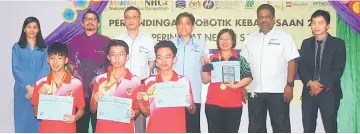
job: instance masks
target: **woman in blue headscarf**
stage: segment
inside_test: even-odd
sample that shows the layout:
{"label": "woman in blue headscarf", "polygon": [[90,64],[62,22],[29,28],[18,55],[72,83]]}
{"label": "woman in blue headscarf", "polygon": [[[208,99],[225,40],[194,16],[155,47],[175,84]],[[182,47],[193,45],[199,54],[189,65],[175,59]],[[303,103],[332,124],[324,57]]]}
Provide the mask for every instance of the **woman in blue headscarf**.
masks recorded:
{"label": "woman in blue headscarf", "polygon": [[13,46],[12,51],[12,70],[13,76],[15,80],[14,91],[14,111],[15,133],[34,133],[38,132],[39,122],[34,116],[31,104],[31,100],[33,89],[35,82],[49,73],[49,66],[47,62],[47,48],[44,42],[41,32],[40,28],[40,24],[37,18],[33,17],[28,17],[24,21],[19,41]]}

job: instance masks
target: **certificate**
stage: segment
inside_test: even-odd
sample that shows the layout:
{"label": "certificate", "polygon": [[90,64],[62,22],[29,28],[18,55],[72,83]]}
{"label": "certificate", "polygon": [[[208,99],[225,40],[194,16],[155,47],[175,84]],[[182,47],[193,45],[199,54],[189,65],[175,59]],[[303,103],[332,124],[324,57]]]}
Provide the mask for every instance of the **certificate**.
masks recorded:
{"label": "certificate", "polygon": [[212,82],[216,82],[227,83],[227,81],[233,82],[234,83],[236,81],[240,81],[240,61],[219,61],[217,62],[212,62],[212,64],[214,68],[211,72],[211,80]]}
{"label": "certificate", "polygon": [[73,97],[68,96],[64,96],[46,95],[40,95],[39,98],[38,110],[37,115],[37,119],[52,120],[54,120],[63,121],[64,117],[65,113],[66,114],[72,115],[73,105]]}
{"label": "certificate", "polygon": [[97,119],[109,120],[113,121],[126,123],[130,123],[130,119],[128,115],[128,113],[131,109],[132,105],[132,99],[118,97],[112,96],[103,96],[99,102],[98,101]]}
{"label": "certificate", "polygon": [[182,107],[189,106],[189,104],[187,100],[187,96],[189,95],[189,88],[190,88],[188,83],[179,83],[171,82],[168,82],[164,83],[159,83],[155,86],[156,90],[156,107]]}

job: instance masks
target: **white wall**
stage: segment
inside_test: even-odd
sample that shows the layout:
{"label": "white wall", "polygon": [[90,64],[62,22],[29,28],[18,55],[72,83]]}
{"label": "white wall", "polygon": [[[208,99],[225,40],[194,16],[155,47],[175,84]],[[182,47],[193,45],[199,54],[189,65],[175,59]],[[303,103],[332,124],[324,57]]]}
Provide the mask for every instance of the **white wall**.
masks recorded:
{"label": "white wall", "polygon": [[40,20],[41,28],[44,38],[49,34],[63,22],[61,15],[61,13],[66,6],[70,6],[71,2],[69,1],[0,1],[0,13],[1,19],[0,24],[1,30],[0,35],[1,45],[4,49],[0,49],[1,58],[0,56],[1,63],[0,70],[1,81],[0,79],[1,93],[0,100],[1,104],[0,117],[0,132],[14,132],[13,117],[13,92],[14,80],[12,76],[11,63],[11,52],[13,44],[19,39],[21,30],[23,23],[24,19],[29,16],[35,16]]}

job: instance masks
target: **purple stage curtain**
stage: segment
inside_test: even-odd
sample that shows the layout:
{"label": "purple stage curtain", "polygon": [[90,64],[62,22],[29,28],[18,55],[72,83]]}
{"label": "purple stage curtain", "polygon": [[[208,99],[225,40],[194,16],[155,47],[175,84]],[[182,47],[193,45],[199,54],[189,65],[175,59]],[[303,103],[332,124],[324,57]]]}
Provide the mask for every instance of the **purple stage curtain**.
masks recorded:
{"label": "purple stage curtain", "polygon": [[349,9],[348,4],[345,4],[338,1],[331,1],[333,0],[329,1],[334,9],[336,10],[337,14],[339,14],[344,21],[349,25],[352,30],[353,30],[358,34],[360,34],[360,16],[358,16]]}
{"label": "purple stage curtain", "polygon": [[82,25],[81,27],[82,22],[82,18],[86,11],[90,9],[96,12],[100,15],[108,3],[108,1],[102,1],[101,3],[95,4],[90,3],[89,8],[85,10],[78,10],[78,17],[75,22],[70,23],[64,22],[58,27],[49,35],[45,38],[45,43],[49,45],[56,42],[59,42],[67,44],[73,37],[84,32]]}

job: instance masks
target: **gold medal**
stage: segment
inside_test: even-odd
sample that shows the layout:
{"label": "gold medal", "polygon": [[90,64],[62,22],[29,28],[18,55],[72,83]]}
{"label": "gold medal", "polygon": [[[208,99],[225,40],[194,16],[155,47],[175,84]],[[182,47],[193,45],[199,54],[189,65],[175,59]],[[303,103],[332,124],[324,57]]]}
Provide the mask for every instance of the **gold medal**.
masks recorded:
{"label": "gold medal", "polygon": [[143,96],[143,100],[148,101],[149,100],[149,96],[150,95],[146,94]]}
{"label": "gold medal", "polygon": [[226,85],[222,83],[220,86],[221,91],[222,90],[225,90],[226,89]]}
{"label": "gold medal", "polygon": [[132,89],[131,88],[127,88],[127,94],[129,97],[132,93]]}

